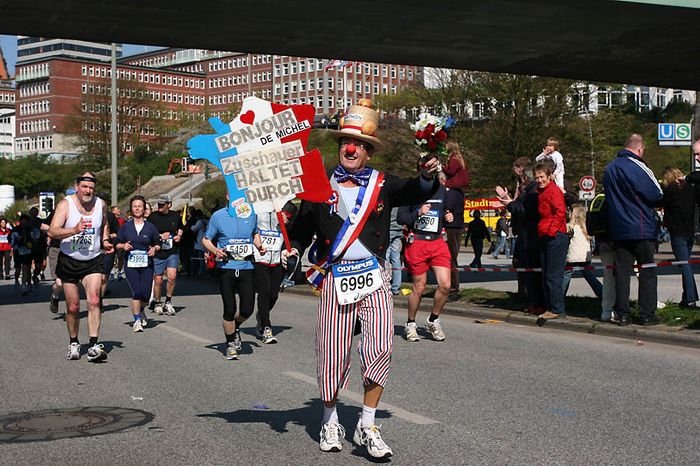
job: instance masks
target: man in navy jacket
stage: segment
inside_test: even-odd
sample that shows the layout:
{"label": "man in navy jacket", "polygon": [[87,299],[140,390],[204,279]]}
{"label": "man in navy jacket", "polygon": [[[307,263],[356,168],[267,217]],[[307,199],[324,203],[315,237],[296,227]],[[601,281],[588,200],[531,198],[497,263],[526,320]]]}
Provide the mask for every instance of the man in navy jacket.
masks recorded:
{"label": "man in navy jacket", "polygon": [[[616,296],[615,307],[621,327],[629,323],[629,313],[630,278],[635,260],[639,264],[654,263],[654,251],[657,235],[657,224],[654,207],[660,204],[663,196],[662,191],[652,171],[643,160],[644,142],[641,135],[635,133],[628,137],[624,148],[606,168],[603,179],[608,210],[608,228],[616,249],[615,262],[615,280]],[[661,321],[655,313],[657,301],[657,276],[654,268],[641,268],[639,272],[639,292],[640,320],[642,325],[654,325]]]}

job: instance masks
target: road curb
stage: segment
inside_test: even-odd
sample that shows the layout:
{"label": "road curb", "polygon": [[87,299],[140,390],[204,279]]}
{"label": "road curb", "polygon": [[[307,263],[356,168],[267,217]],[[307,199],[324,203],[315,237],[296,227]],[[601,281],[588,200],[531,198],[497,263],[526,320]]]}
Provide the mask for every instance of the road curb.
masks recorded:
{"label": "road curb", "polygon": [[[700,331],[678,329],[662,325],[656,326],[665,330],[650,329],[634,324],[623,327],[610,323],[604,323],[576,317],[568,317],[564,319],[543,321],[535,316],[512,310],[496,309],[489,309],[462,302],[447,303],[443,309],[443,313],[479,319],[499,320],[508,323],[549,328],[584,333],[622,338],[696,348],[700,348]],[[298,285],[294,287],[285,289],[285,293],[312,296],[310,288],[304,285]],[[408,298],[403,296],[395,296],[394,300],[395,306],[403,309],[407,308]]]}

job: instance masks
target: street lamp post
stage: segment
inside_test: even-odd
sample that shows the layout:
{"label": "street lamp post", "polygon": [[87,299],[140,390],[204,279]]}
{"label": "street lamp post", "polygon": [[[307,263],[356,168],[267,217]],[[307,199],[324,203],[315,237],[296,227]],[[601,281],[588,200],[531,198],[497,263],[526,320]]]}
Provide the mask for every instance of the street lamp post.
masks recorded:
{"label": "street lamp post", "polygon": [[116,75],[117,77],[116,62],[116,44],[112,42],[111,47],[111,131],[111,205],[117,205],[118,201],[117,178],[117,96]]}

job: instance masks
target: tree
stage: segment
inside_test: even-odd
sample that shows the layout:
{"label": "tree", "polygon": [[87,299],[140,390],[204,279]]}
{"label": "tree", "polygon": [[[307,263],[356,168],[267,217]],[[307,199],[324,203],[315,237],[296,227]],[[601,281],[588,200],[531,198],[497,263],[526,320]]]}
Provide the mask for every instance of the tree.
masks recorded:
{"label": "tree", "polygon": [[39,192],[62,192],[73,183],[77,172],[76,167],[72,165],[62,164],[51,160],[46,156],[33,154],[29,156],[12,160],[0,159],[0,184],[7,184],[15,186],[15,198],[32,197],[37,196]]}
{"label": "tree", "polygon": [[[117,128],[117,153],[120,160],[126,153],[143,144],[150,143],[154,136],[163,136],[172,124],[163,117],[166,110],[163,104],[155,102],[144,88],[136,82],[128,80],[117,80]],[[82,153],[82,159],[98,170],[109,166],[111,159],[111,81],[107,79],[100,79],[89,85],[88,92],[82,100],[76,114],[68,120],[68,130],[77,136],[77,145]]]}

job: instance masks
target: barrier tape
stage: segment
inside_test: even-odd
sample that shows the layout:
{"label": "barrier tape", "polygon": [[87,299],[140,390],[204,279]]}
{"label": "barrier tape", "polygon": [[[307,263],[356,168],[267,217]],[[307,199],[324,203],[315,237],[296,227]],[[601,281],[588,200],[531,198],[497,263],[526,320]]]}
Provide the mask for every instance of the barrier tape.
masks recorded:
{"label": "barrier tape", "polygon": [[[544,270],[540,267],[458,267],[457,270],[473,273],[486,272],[502,272],[506,273],[529,272],[541,272]],[[634,264],[633,269],[641,269],[674,266],[700,264],[700,259],[682,261],[663,261],[656,263]],[[614,265],[607,266],[601,265],[589,265],[585,266],[566,266],[565,270],[577,271],[590,270],[596,270],[615,269]],[[308,265],[302,265],[301,270],[307,270],[312,266]],[[201,258],[191,258],[191,260],[206,260]],[[389,270],[395,270],[391,267],[385,267]],[[409,270],[403,267],[398,270]]]}

